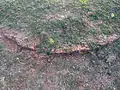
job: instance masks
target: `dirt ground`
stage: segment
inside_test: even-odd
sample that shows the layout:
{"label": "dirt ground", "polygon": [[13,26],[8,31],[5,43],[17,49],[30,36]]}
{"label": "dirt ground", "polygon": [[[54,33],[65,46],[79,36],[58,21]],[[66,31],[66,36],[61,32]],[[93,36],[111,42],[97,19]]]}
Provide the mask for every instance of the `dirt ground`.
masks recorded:
{"label": "dirt ground", "polygon": [[[120,90],[120,4],[119,0],[1,0],[0,3],[0,90]],[[51,39],[51,44],[49,40],[47,44],[43,44],[38,48],[44,53],[38,53],[35,45],[40,44],[42,35],[44,43],[44,35],[46,35],[48,39]],[[51,49],[50,45],[56,45],[56,48]],[[54,52],[45,52],[49,50]],[[47,50],[43,47],[48,48]],[[45,55],[48,53],[50,55]]]}
{"label": "dirt ground", "polygon": [[[41,54],[36,54],[35,51],[32,51],[28,49],[24,49],[21,51],[17,50],[19,49],[15,42],[12,42],[7,39],[3,36],[3,34],[16,36],[18,40],[21,40],[20,44],[26,40],[26,38],[22,38],[26,36],[24,33],[6,30],[5,29],[0,31],[0,43],[3,44],[3,50],[0,51],[0,90],[119,90],[119,86],[120,82],[119,78],[120,68],[120,53],[117,53],[115,48],[115,44],[110,44],[109,46],[101,48],[101,49],[95,52],[95,51],[85,54],[76,53],[68,54],[56,54],[49,56],[48,56]],[[26,45],[22,44],[24,46],[30,46],[35,44],[32,41],[35,41],[35,39],[30,41],[28,39],[25,44]]]}

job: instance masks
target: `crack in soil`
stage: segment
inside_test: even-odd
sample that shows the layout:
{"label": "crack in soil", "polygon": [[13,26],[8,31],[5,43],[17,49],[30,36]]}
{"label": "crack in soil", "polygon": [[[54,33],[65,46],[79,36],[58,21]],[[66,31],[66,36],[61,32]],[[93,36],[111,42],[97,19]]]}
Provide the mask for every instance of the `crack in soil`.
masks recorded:
{"label": "crack in soil", "polygon": [[[29,43],[29,41],[25,43],[26,45],[24,45],[24,40],[20,42],[21,41],[17,41],[20,39],[16,39],[20,36],[17,36],[15,32],[11,33],[10,30],[1,29],[0,33],[1,37],[1,38],[3,42],[7,47],[9,51],[16,52],[21,52],[26,50],[31,51],[38,54],[36,48],[35,49],[36,45],[40,42],[39,41],[38,39],[33,41],[30,42],[33,43],[33,45],[29,45],[26,43]],[[84,46],[78,45],[79,46],[75,46],[68,48],[71,49],[71,52],[77,51],[79,48],[80,51],[87,50],[85,51],[89,50],[88,46]],[[62,54],[67,53],[68,53],[70,52],[66,52],[65,49],[69,49],[67,48],[63,49],[55,49],[57,50],[52,49],[51,54],[57,54],[64,53]],[[32,38],[28,38],[28,40],[32,40]]]}
{"label": "crack in soil", "polygon": [[[19,52],[26,51],[32,52],[32,53],[31,57],[32,56],[35,58],[39,58],[41,54],[37,52],[36,45],[40,43],[38,42],[40,42],[38,38],[34,38],[28,37],[26,42],[24,38],[25,37],[20,37],[19,39],[19,36],[26,36],[24,35],[20,35],[20,34],[20,32],[18,32],[13,31],[4,29],[0,29],[0,37],[3,42],[9,51],[16,52],[21,53]],[[92,51],[91,50],[88,45],[77,45],[73,46],[68,48],[69,47],[67,47],[63,49],[63,48],[58,49],[54,49],[54,47],[51,51],[51,55],[58,54],[70,54],[76,52],[78,52],[82,54],[86,54],[90,52],[88,51]],[[96,43],[97,43],[101,46],[105,46],[114,42],[118,40],[119,38],[120,40],[120,36],[115,34],[111,34],[113,35],[109,35],[106,39],[103,40],[103,39],[97,41]],[[19,35],[17,35],[18,33],[19,33]]]}
{"label": "crack in soil", "polygon": [[[20,43],[22,42],[17,41],[18,39],[16,41],[17,36],[15,39],[14,36],[16,36],[16,33],[9,31],[11,30],[0,29],[0,41],[2,41],[9,51],[12,51],[14,53],[20,53],[24,54],[27,59],[36,60],[35,66],[31,68],[31,66],[29,71],[28,69],[28,75],[29,73],[28,79],[32,81],[35,85],[34,81],[35,77],[35,73],[36,73],[38,69],[45,67],[47,68],[48,66],[48,62],[50,65],[52,57],[59,57],[60,54],[63,57],[67,57],[72,58],[79,57],[79,60],[81,56],[78,54],[77,54],[70,56],[69,53],[62,52],[62,49],[61,52],[59,52],[60,48],[58,51],[54,52],[53,53],[51,56],[46,56],[42,54],[38,53],[37,53],[36,49],[30,47],[32,46],[28,45],[30,46],[26,46],[22,44]],[[98,43],[102,46],[104,46],[112,43],[119,39],[120,39],[120,36],[115,34],[114,34],[110,36],[109,36],[104,40],[99,41]],[[45,77],[46,79],[43,84],[44,84],[43,88],[44,90],[49,89],[52,87],[54,87],[51,82],[49,83],[48,77],[52,76],[56,76],[54,75],[55,73],[52,74],[47,71],[49,70],[47,70],[43,72],[47,73],[44,75],[44,79]],[[94,87],[95,88],[99,87],[101,85],[105,85],[103,84],[108,83],[107,80],[109,80],[110,82],[111,78],[110,80],[103,76],[104,77],[100,76],[97,78],[101,77],[100,79],[96,79],[100,81],[99,82],[95,82],[92,84],[95,84]],[[16,80],[15,85],[16,87],[21,90],[25,87],[25,82],[26,80],[21,79],[17,81]],[[81,50],[83,49],[79,49],[77,45],[77,49],[75,45],[74,47],[75,48],[71,47],[75,50]],[[85,46],[80,48],[84,48],[83,50],[85,50]],[[11,37],[9,33],[10,32],[12,33]],[[81,89],[82,87],[83,86],[79,87]],[[36,43],[34,42],[36,41],[32,42],[32,43]],[[31,37],[29,40],[32,39]],[[90,85],[92,86],[91,83]],[[43,60],[43,64],[42,62]],[[84,85],[86,85],[85,83]],[[56,53],[56,56],[55,55]]]}

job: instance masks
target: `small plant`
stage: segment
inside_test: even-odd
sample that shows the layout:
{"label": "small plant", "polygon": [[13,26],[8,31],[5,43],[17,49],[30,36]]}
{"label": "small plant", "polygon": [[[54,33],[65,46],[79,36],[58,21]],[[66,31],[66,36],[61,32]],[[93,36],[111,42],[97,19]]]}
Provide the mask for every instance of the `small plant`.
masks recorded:
{"label": "small plant", "polygon": [[97,14],[93,14],[89,16],[90,21],[98,20],[98,18]]}
{"label": "small plant", "polygon": [[79,0],[79,2],[83,4],[87,4],[88,2],[88,0]]}
{"label": "small plant", "polygon": [[47,55],[50,55],[51,50],[54,48],[55,48],[55,46],[56,42],[54,38],[49,36],[48,33],[44,32],[42,32],[41,35],[40,42],[36,47],[39,53],[43,53]]}
{"label": "small plant", "polygon": [[52,39],[54,38],[49,38],[49,43],[52,45],[56,42]]}
{"label": "small plant", "polygon": [[87,5],[88,7],[88,0],[74,0],[75,6],[86,9],[87,7],[88,9]]}
{"label": "small plant", "polygon": [[116,16],[115,15],[114,13],[111,13],[111,16],[112,18]]}

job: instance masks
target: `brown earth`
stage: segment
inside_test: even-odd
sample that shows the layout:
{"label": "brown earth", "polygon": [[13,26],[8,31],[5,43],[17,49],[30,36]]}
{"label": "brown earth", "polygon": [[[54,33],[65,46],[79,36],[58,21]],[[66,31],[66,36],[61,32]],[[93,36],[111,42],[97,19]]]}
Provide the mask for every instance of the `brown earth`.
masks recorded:
{"label": "brown earth", "polygon": [[[61,71],[55,71],[52,66],[57,65],[57,61],[59,65],[62,61],[60,61],[64,58],[66,58],[66,60],[73,60],[69,62],[72,62],[76,64],[80,64],[82,68],[82,65],[87,65],[88,61],[89,63],[89,59],[85,58],[84,55],[86,53],[81,53],[81,55],[77,53],[70,55],[72,54],[67,54],[64,50],[60,49],[55,50],[51,56],[47,56],[43,54],[37,53],[36,49],[35,48],[35,44],[36,46],[39,42],[39,39],[34,37],[29,37],[25,38],[26,36],[25,34],[17,31],[5,29],[4,27],[4,29],[0,29],[0,41],[6,46],[8,51],[14,53],[16,53],[23,56],[24,57],[26,61],[24,61],[25,64],[24,69],[26,69],[24,73],[25,74],[26,74],[28,80],[30,80],[35,86],[35,80],[36,76],[35,76],[38,71],[44,69],[42,68],[46,68],[42,74],[44,75],[42,75],[44,79],[43,85],[43,89],[41,90],[52,90],[50,89],[54,88],[54,90],[59,90],[57,86],[56,88],[56,83],[49,80],[48,78],[53,77],[57,77],[57,75],[61,73],[66,75],[67,73],[68,72],[63,70]],[[77,83],[76,81],[78,88],[77,90],[84,90],[84,86],[85,87],[89,85],[92,89],[93,90],[99,90],[96,88],[100,88],[101,86],[105,86],[115,79],[109,76],[104,75],[104,76],[98,73],[97,72],[96,76],[95,76],[97,80],[93,80],[90,82],[88,82],[88,78],[90,78],[83,74],[80,74],[80,77],[76,77],[77,79]],[[114,41],[119,39],[120,38],[118,35],[114,34],[109,36],[104,40],[102,40],[102,39],[98,41],[99,44],[104,46],[105,45],[113,43]],[[25,87],[26,80],[23,80],[25,79],[21,77],[20,79],[13,83],[16,88],[16,90],[25,90],[26,85]],[[88,46],[88,45],[84,46],[78,46],[70,47],[74,53],[74,51],[82,51],[84,50],[89,51],[90,49]],[[100,67],[96,67],[95,71],[100,71],[98,70],[102,68]],[[31,64],[29,66],[29,63],[35,63],[33,67],[30,67]],[[60,58],[60,60],[57,60],[53,58]],[[30,62],[28,63],[27,63],[25,62]],[[7,89],[10,90],[12,89]],[[87,67],[89,66],[85,66]],[[11,88],[10,86],[9,88]],[[95,56],[94,57],[95,59]],[[74,67],[73,68],[74,70]]]}

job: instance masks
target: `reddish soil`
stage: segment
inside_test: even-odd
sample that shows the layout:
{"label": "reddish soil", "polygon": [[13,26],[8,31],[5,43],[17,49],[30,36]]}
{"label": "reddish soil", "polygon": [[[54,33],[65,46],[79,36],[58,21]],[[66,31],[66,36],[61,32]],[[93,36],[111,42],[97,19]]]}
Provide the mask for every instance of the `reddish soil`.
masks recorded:
{"label": "reddish soil", "polygon": [[[43,54],[37,53],[35,47],[34,47],[38,42],[39,41],[38,38],[32,38],[30,37],[26,39],[23,39],[25,35],[22,33],[22,35],[20,35],[21,32],[17,32],[12,30],[4,29],[0,29],[0,41],[6,46],[8,51],[15,53],[21,54],[21,55],[25,56],[26,60],[25,62],[27,62],[27,59],[31,64],[30,60],[35,61],[35,63],[34,67],[31,67],[30,68],[29,65],[25,65],[25,69],[26,68],[28,67],[30,69],[25,71],[27,72],[22,72],[28,75],[28,80],[31,80],[32,83],[35,84],[35,76],[38,70],[45,67],[45,69],[43,77],[45,79],[43,83],[43,90],[51,90],[54,86],[55,88],[55,83],[50,82],[48,79],[48,77],[56,77],[57,74],[61,72],[62,72],[63,74],[64,70],[56,73],[56,71],[52,70],[51,69],[49,73],[48,71],[46,70],[50,68],[47,68],[48,66],[46,65],[51,65],[50,67],[52,67],[52,63],[53,64],[56,63],[55,61],[53,62],[50,61],[53,60],[55,54],[59,56],[59,54],[62,54],[62,57],[69,59],[75,60],[77,61],[71,61],[75,63],[80,63],[80,62],[84,64],[87,60],[87,59],[84,60],[85,57],[83,57],[79,55],[76,54],[74,55],[65,54],[65,51],[61,49],[57,49],[54,53],[53,51],[54,54],[50,56],[47,56]],[[98,73],[97,78],[96,82],[95,80],[94,83],[96,85],[91,85],[89,82],[89,85],[93,86],[94,90],[98,90],[94,88],[104,86],[104,84],[110,82],[108,81],[112,81],[112,79],[107,77],[108,76],[100,76]],[[109,36],[104,40],[101,39],[97,42],[101,45],[104,45],[109,44],[116,40],[120,38],[118,35],[114,34]],[[17,90],[24,90],[25,86],[25,82],[28,81],[23,79],[24,78],[20,78],[18,81],[14,82],[14,83],[17,88]],[[82,82],[81,80],[84,75],[83,76],[81,75],[78,80],[79,89],[77,90],[84,90],[83,87],[86,87],[84,86],[88,84],[84,82],[87,80],[87,76],[83,78]],[[88,51],[90,50],[88,46],[87,45],[85,46],[77,46],[71,47],[72,51],[77,51],[88,50]],[[67,72],[66,70],[65,73]],[[79,57],[79,61],[78,59]],[[56,61],[58,62],[60,61]],[[19,40],[21,41],[18,41]],[[26,44],[23,44],[24,43]]]}

